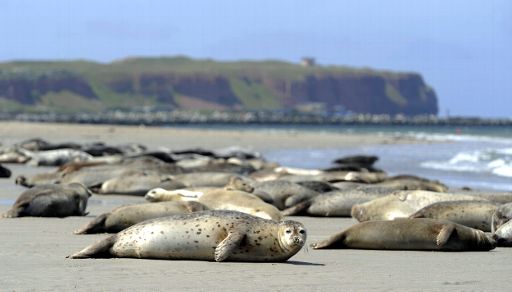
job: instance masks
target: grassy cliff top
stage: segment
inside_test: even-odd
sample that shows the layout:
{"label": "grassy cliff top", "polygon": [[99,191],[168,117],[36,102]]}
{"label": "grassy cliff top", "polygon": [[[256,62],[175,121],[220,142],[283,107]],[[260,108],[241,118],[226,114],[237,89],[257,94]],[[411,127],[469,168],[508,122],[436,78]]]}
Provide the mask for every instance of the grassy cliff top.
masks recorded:
{"label": "grassy cliff top", "polygon": [[200,74],[213,75],[259,77],[264,76],[269,78],[292,79],[300,79],[308,75],[371,75],[389,78],[397,77],[412,73],[404,72],[400,73],[366,68],[358,68],[343,66],[327,66],[319,65],[308,67],[298,64],[275,60],[251,61],[247,60],[235,61],[216,61],[209,59],[192,59],[187,57],[178,56],[174,57],[138,57],[128,58],[108,63],[100,63],[83,60],[61,61],[16,61],[0,63],[0,78],[37,76],[70,73],[77,73],[88,77],[97,76],[107,77],[111,75],[165,73],[181,75]]}

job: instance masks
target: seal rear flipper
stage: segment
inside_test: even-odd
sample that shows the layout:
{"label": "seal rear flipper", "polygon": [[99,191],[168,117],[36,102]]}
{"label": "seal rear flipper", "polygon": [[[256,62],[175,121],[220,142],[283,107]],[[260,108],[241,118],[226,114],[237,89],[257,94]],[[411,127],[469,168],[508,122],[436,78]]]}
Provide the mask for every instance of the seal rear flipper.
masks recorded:
{"label": "seal rear flipper", "polygon": [[110,249],[114,244],[117,238],[117,234],[108,237],[93,244],[74,254],[67,256],[67,258],[73,259],[96,258],[105,258],[112,257],[112,254],[110,253]]}
{"label": "seal rear flipper", "polygon": [[448,240],[452,234],[455,228],[456,227],[452,224],[443,225],[436,238],[436,244],[438,248],[440,248],[447,243]]}
{"label": "seal rear flipper", "polygon": [[20,204],[19,203],[12,206],[10,209],[0,216],[0,217],[5,218],[13,218],[20,217],[23,215],[23,211],[28,207],[30,203],[29,202],[25,202]]}
{"label": "seal rear flipper", "polygon": [[308,201],[304,201],[293,206],[283,210],[282,212],[281,210],[281,215],[286,216],[298,215],[298,214],[302,213],[308,208],[311,206],[311,202],[309,199]]}
{"label": "seal rear flipper", "polygon": [[284,204],[285,208],[292,207],[294,206],[310,199],[309,197],[303,194],[295,194],[290,196],[285,200]]}
{"label": "seal rear flipper", "polygon": [[4,213],[0,216],[2,218],[14,218],[19,217],[20,212],[19,208],[17,208],[13,207]]}
{"label": "seal rear flipper", "polygon": [[74,231],[74,234],[85,234],[98,233],[105,232],[105,222],[107,218],[110,213],[105,213],[98,216],[86,225],[83,227]]}
{"label": "seal rear flipper", "polygon": [[234,231],[230,231],[225,239],[219,243],[215,250],[215,261],[220,262],[226,260],[239,245],[245,236],[245,234],[246,233],[235,230]]}
{"label": "seal rear flipper", "polygon": [[316,243],[312,243],[310,246],[314,249],[328,249],[345,248],[344,239],[345,241],[346,236],[344,232],[335,235],[325,240]]}
{"label": "seal rear flipper", "polygon": [[421,211],[423,210],[420,210],[410,215],[408,218],[429,218]]}

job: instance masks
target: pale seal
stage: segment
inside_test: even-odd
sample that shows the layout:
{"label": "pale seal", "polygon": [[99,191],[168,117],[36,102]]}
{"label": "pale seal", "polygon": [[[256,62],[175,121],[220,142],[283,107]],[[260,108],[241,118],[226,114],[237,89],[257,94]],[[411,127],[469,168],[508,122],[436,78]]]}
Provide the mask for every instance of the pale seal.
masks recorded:
{"label": "pale seal", "polygon": [[120,257],[166,259],[182,259],[216,261],[279,262],[287,260],[298,252],[303,246],[306,240],[306,230],[301,223],[294,221],[288,221],[276,222],[233,211],[205,211],[187,214],[171,216],[144,221],[87,247],[81,251],[68,257],[73,258]]}
{"label": "pale seal", "polygon": [[82,228],[73,232],[76,234],[82,234],[101,233],[105,232],[112,233],[116,233],[142,221],[161,217],[188,213],[207,210],[207,207],[200,203],[191,201],[170,201],[172,202],[148,203],[138,204],[123,206],[114,209],[110,212],[102,214],[98,216]]}
{"label": "pale seal", "polygon": [[354,249],[410,250],[456,251],[487,251],[495,248],[495,242],[482,231],[448,221],[422,218],[418,219],[397,219],[390,221],[370,221],[357,224],[333,236],[328,239],[311,245],[315,249],[341,249],[345,248]]}
{"label": "pale seal", "polygon": [[48,150],[44,151],[34,152],[20,148],[18,151],[24,155],[30,158],[28,164],[35,166],[59,166],[69,162],[76,161],[85,161],[89,160],[93,158],[93,156],[83,151],[74,149],[64,149]]}
{"label": "pale seal", "polygon": [[66,185],[40,185],[27,190],[21,194],[14,204],[2,217],[9,218],[27,216],[54,217],[79,216],[83,216],[87,214],[85,211],[88,199],[91,195],[88,189],[81,184],[77,183]]}
{"label": "pale seal", "polygon": [[266,219],[270,219],[278,221],[282,219],[282,215],[276,207],[270,204],[266,203],[258,197],[250,193],[235,190],[217,189],[201,191],[179,190],[167,191],[160,188],[149,190],[145,197],[149,202],[172,201],[195,201],[205,205],[208,209],[215,210],[230,210],[242,212]]}
{"label": "pale seal", "polygon": [[318,174],[312,175],[287,175],[279,177],[280,180],[285,180],[294,182],[305,181],[319,181],[333,183],[345,181],[359,182],[366,183],[377,183],[382,181],[386,179],[387,175],[382,172],[368,172],[346,171],[333,171],[329,172],[323,172]]}
{"label": "pale seal", "polygon": [[116,194],[127,195],[144,196],[148,191],[161,185],[165,182],[170,180],[169,175],[163,175],[158,172],[152,171],[141,171],[124,175],[110,179],[102,183],[100,188],[97,191],[98,194]]}
{"label": "pale seal", "polygon": [[170,176],[171,180],[179,181],[188,187],[200,187],[207,186],[218,187],[222,187],[229,183],[232,176],[236,175],[236,174],[224,172],[196,172],[192,173],[179,174]]}
{"label": "pale seal", "polygon": [[387,196],[381,197],[361,204],[357,204],[352,207],[351,215],[360,222],[372,220],[390,220],[401,217],[408,217],[417,211],[426,206],[437,202],[446,201],[475,200],[483,200],[480,198],[468,195],[432,192],[428,191],[414,190],[416,191],[397,191]]}

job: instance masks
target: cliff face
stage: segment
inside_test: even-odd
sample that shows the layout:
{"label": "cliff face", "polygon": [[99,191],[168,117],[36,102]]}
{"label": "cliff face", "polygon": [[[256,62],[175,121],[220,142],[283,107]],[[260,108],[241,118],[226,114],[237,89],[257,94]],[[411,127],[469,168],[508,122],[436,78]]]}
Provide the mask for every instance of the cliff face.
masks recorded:
{"label": "cliff face", "polygon": [[168,108],[188,108],[192,107],[234,109],[273,109],[288,108],[310,104],[322,105],[329,110],[335,108],[357,113],[414,115],[423,114],[437,114],[438,110],[436,96],[433,90],[427,86],[420,75],[413,73],[396,73],[350,69],[339,67],[319,67],[309,68],[287,63],[271,62],[220,63],[209,61],[197,61],[180,58],[166,58],[162,59],[132,59],[127,61],[109,64],[88,63],[86,67],[77,63],[55,62],[33,65],[29,62],[21,64],[11,63],[0,64],[0,100],[6,100],[24,105],[37,107],[43,97],[50,93],[54,96],[64,92],[71,93],[84,99],[103,103],[104,109],[115,108],[135,109],[141,106],[160,106],[164,105]]}
{"label": "cliff face", "polygon": [[2,79],[0,74],[0,97],[26,105],[35,105],[40,101],[40,97],[48,93],[53,92],[67,91],[75,93],[87,99],[96,99],[97,97],[87,81],[80,77],[73,74],[59,73],[46,74],[28,77],[24,75],[12,76]]}
{"label": "cliff face", "polygon": [[108,83],[108,88],[118,93],[136,93],[149,96],[155,96],[159,102],[172,104],[178,106],[175,99],[178,94],[228,106],[233,106],[238,104],[239,99],[231,90],[229,80],[221,76],[209,75],[200,75],[194,74],[182,76],[174,74],[143,74],[134,78],[126,78],[113,81]]}
{"label": "cliff face", "polygon": [[285,80],[266,80],[265,84],[270,87],[275,94],[281,97],[283,106],[295,106],[301,103],[323,103],[329,108],[340,106],[349,111],[359,113],[384,114],[404,114],[408,115],[429,114],[437,114],[438,110],[436,94],[426,85],[418,74],[404,74],[390,78],[370,75],[336,75],[307,76],[304,80],[291,82],[289,85]]}

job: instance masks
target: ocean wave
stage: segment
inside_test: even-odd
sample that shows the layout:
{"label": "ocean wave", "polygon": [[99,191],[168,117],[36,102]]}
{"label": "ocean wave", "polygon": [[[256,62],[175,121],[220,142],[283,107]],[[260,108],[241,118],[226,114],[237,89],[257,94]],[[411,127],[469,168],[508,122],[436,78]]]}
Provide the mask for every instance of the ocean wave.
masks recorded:
{"label": "ocean wave", "polygon": [[[436,142],[485,142],[501,144],[512,144],[512,138],[497,137],[489,136],[474,135],[464,134],[449,134],[435,133],[415,132],[411,132],[406,134],[407,135],[418,140],[422,140]],[[396,135],[405,135],[403,134],[397,133]]]}
{"label": "ocean wave", "polygon": [[462,172],[485,173],[493,174],[499,176],[512,177],[512,148],[501,148],[499,149],[489,149],[469,151],[463,151],[456,154],[450,159],[446,161],[428,161],[421,163],[421,167],[439,170]]}

